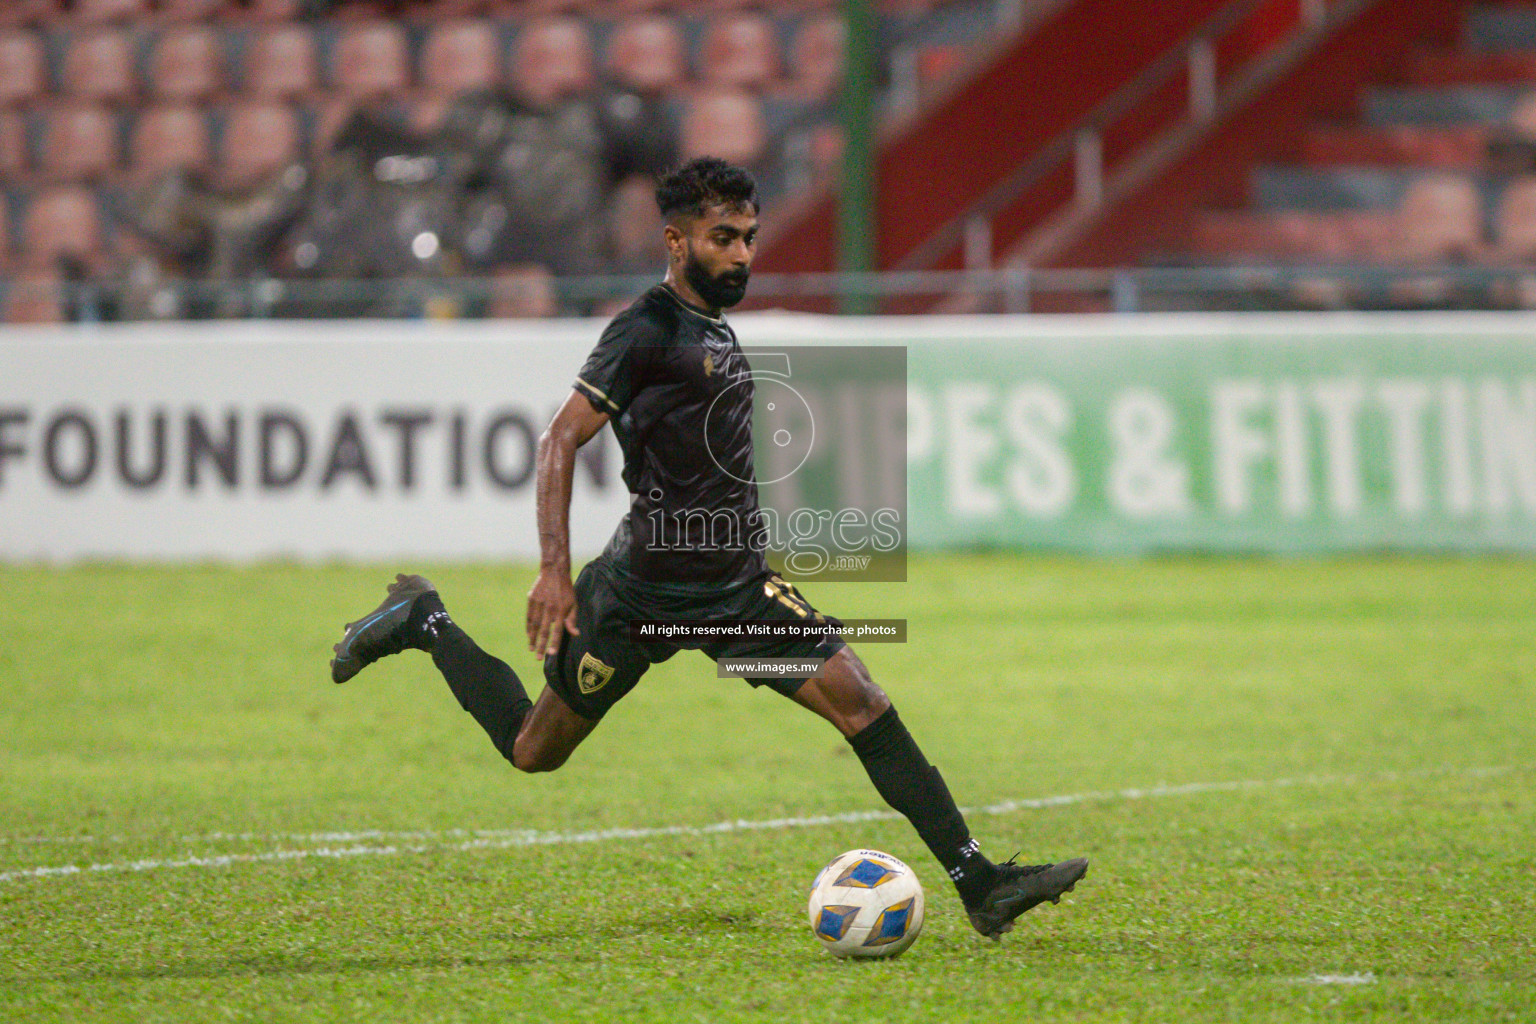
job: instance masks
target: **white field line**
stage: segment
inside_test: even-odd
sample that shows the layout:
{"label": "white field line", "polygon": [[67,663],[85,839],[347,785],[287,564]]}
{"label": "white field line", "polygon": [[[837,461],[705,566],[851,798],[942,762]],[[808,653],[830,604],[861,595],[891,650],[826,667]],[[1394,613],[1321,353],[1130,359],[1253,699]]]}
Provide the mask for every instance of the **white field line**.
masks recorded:
{"label": "white field line", "polygon": [[[321,858],[382,857],[551,845],[563,845],[682,836],[698,837],[733,832],[769,831],[898,819],[900,814],[886,809],[813,816],[720,822],[702,826],[683,825],[560,832],[528,830],[457,830],[400,832],[378,831],[271,834],[212,833],[181,838],[185,842],[220,842],[224,841],[347,844],[253,852],[34,867],[0,872],[0,883],[32,878],[48,878],[186,868],[209,868]],[[1022,810],[1046,809],[1092,802],[1127,801],[1305,786],[1349,786],[1372,781],[1389,781],[1440,775],[1482,778],[1511,772],[1507,767],[1449,768],[1342,775],[1311,775],[1265,780],[1225,781],[1089,792],[1013,800],[962,810],[968,817],[1005,815]],[[126,837],[33,837],[0,841],[16,843],[132,841]],[[365,843],[396,840],[379,846]]]}

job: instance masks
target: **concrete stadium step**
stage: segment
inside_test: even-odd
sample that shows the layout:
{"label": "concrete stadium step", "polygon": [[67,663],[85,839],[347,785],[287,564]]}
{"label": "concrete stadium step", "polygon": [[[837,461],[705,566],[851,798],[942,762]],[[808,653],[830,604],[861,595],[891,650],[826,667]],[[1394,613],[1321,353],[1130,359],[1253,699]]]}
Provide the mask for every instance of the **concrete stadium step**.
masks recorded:
{"label": "concrete stadium step", "polygon": [[1417,167],[1473,171],[1481,167],[1486,157],[1488,142],[1488,129],[1482,125],[1424,126],[1418,125],[1365,126],[1346,125],[1321,125],[1307,128],[1301,142],[1301,162],[1316,167],[1361,165]]}
{"label": "concrete stadium step", "polygon": [[1373,125],[1411,124],[1424,125],[1495,124],[1505,120],[1533,88],[1482,85],[1478,86],[1424,87],[1379,87],[1366,90],[1361,101],[1362,120]]}

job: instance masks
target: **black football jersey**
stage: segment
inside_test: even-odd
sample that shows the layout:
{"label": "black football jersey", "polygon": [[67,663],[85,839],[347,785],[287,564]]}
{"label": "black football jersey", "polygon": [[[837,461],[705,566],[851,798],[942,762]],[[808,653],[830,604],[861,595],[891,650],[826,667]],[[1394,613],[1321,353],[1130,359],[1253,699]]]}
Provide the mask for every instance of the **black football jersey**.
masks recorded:
{"label": "black football jersey", "polygon": [[623,478],[631,495],[631,511],[616,532],[607,553],[618,566],[643,579],[665,582],[710,583],[746,579],[765,570],[752,438],[754,386],[749,365],[727,321],[685,303],[665,285],[657,285],[613,319],[585,363],[574,385],[597,410],[607,414],[624,455]]}

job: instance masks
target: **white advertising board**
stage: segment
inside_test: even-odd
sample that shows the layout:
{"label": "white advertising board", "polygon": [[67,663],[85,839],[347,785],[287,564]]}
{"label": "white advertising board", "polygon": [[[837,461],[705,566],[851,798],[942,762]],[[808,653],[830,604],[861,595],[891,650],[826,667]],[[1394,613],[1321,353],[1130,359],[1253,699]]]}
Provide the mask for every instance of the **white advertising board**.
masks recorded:
{"label": "white advertising board", "polygon": [[[522,559],[536,558],[534,446],[602,329],[598,322],[571,321],[532,324],[384,322],[112,325],[90,329],[12,329],[0,335],[0,560],[336,558],[357,559],[431,558]],[[599,551],[628,505],[617,443],[606,429],[580,453],[573,490],[572,547],[579,554]]]}

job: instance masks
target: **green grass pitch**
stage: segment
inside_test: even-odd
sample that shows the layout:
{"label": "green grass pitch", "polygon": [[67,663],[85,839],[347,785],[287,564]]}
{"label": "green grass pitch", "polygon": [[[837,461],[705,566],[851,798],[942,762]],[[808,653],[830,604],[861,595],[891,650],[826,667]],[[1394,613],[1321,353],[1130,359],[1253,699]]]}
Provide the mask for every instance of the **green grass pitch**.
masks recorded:
{"label": "green grass pitch", "polygon": [[[845,617],[907,617],[911,642],[860,650],[957,796],[988,853],[1033,861],[1088,854],[1092,873],[1061,905],[1033,910],[999,946],[972,933],[940,869],[902,821],[802,820],[883,809],[855,759],[830,727],[774,694],[717,678],[702,655],[684,654],[653,671],[560,772],[532,778],[505,765],[417,651],[373,667],[343,688],[328,682],[327,658],[343,622],[374,606],[390,570],[349,567],[0,569],[6,601],[0,648],[0,1020],[7,1021],[1137,1021],[1533,1021],[1536,1011],[1536,566],[1524,561],[1407,559],[1095,561],[981,553],[913,558],[908,584],[806,586],[818,606]],[[865,844],[906,858],[926,882],[930,909],[924,936],[897,961],[848,964],[823,955],[804,922],[805,889],[822,862]],[[426,566],[458,621],[538,688],[542,680],[520,636],[530,572],[523,566]]]}

